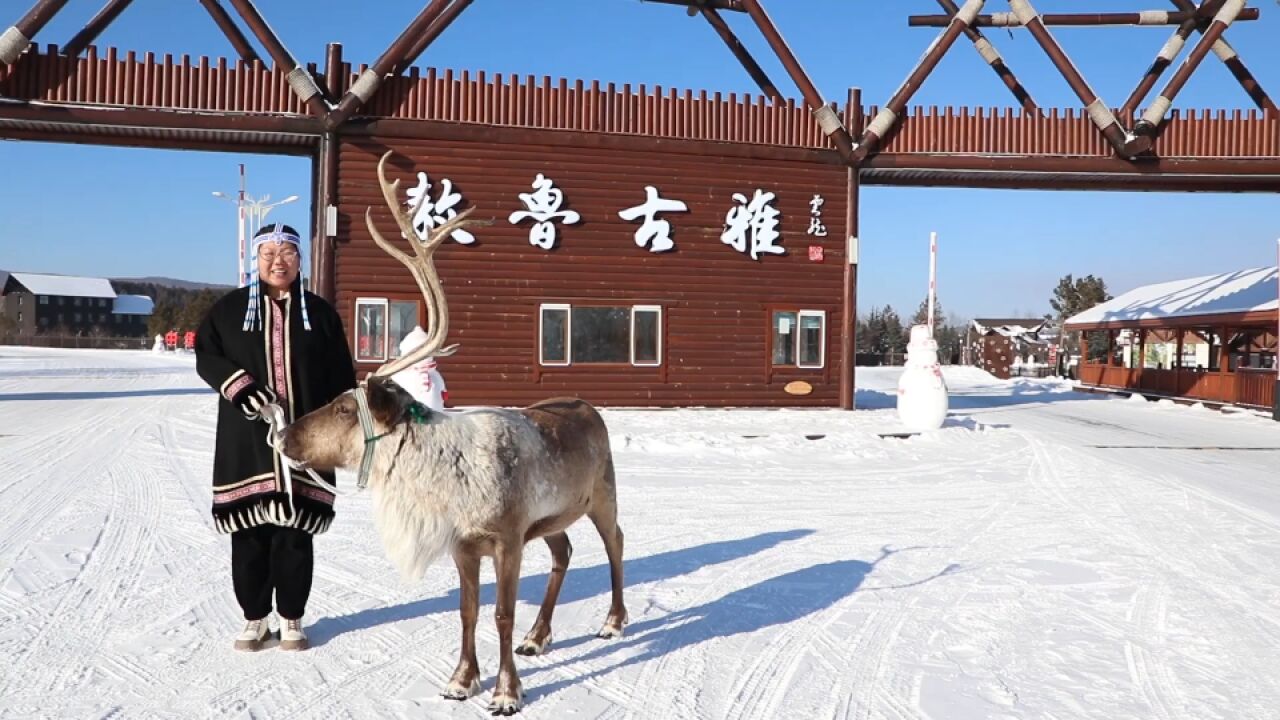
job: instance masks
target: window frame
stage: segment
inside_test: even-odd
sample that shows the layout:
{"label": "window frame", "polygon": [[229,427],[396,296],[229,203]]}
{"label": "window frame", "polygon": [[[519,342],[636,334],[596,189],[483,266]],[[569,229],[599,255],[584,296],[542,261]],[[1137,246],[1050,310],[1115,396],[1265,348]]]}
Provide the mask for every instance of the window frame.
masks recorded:
{"label": "window frame", "polygon": [[[826,354],[828,338],[828,311],[791,305],[768,306],[766,312],[765,357],[769,376],[778,371],[796,370],[813,371],[827,371]],[[780,313],[793,313],[795,325],[791,346],[794,360],[790,363],[774,363],[775,347],[774,340],[776,328],[775,316]],[[819,343],[819,364],[806,364],[801,362],[801,340],[803,321],[804,317],[817,317],[821,319],[821,335]]]}
{"label": "window frame", "polygon": [[[382,297],[357,297],[354,302],[353,311],[353,331],[352,336],[353,346],[352,350],[355,363],[382,363],[387,361],[388,347],[388,332],[390,307],[388,298]],[[383,319],[381,337],[381,354],[377,357],[372,355],[362,356],[359,349],[361,336],[360,319],[360,310],[362,306],[381,307],[383,311]]]}
{"label": "window frame", "polygon": [[[630,317],[630,364],[634,367],[661,367],[663,356],[663,310],[661,305],[632,305]],[[636,315],[640,312],[653,313],[657,315],[655,346],[655,362],[636,362]]]}
{"label": "window frame", "polygon": [[[795,357],[796,361],[795,365],[796,369],[819,370],[826,368],[825,358],[827,335],[827,322],[825,310],[802,310],[798,311],[797,318]],[[803,325],[803,320],[806,316],[811,317],[818,317],[821,321],[821,332],[818,349],[819,359],[818,364],[801,364],[801,349]]]}
{"label": "window frame", "polygon": [[[563,368],[568,367],[603,368],[613,367],[662,368],[664,364],[664,307],[657,304],[639,304],[600,302],[568,303],[545,302],[538,305],[538,323],[536,336],[538,365],[543,368]],[[573,312],[574,308],[619,308],[628,310],[628,339],[627,360],[622,362],[574,362],[573,357]],[[565,342],[566,358],[564,362],[547,361],[544,354],[543,337],[544,313],[547,309],[565,312]],[[635,321],[637,311],[657,314],[656,339],[656,362],[637,362],[635,355],[636,344]]]}
{"label": "window frame", "polygon": [[[539,365],[543,367],[567,367],[572,365],[572,306],[567,303],[540,303],[538,313],[538,332],[537,337]],[[565,357],[563,362],[555,361],[548,362],[545,357],[544,332],[544,322],[546,310],[561,311],[565,313],[564,334]]]}

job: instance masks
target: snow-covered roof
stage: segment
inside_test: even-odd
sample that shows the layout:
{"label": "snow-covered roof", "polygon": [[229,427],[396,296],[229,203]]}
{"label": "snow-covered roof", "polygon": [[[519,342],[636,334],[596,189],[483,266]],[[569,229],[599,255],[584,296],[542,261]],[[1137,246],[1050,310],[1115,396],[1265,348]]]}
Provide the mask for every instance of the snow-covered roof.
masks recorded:
{"label": "snow-covered roof", "polygon": [[10,276],[33,294],[72,297],[115,298],[116,294],[108,280],[104,278],[98,278],[16,272]]}
{"label": "snow-covered roof", "polygon": [[154,302],[149,296],[141,295],[118,295],[114,300],[112,313],[116,314],[129,315],[152,315],[154,307]]}
{"label": "snow-covered roof", "polygon": [[1065,321],[1068,326],[1239,313],[1277,310],[1277,267],[1263,267],[1142,286],[1076,315]]}
{"label": "snow-covered roof", "polygon": [[1006,321],[1002,320],[996,321],[980,319],[973,321],[974,330],[981,334],[993,333],[1008,337],[1023,338],[1037,334],[1042,330],[1047,321],[1041,320],[1018,320]]}

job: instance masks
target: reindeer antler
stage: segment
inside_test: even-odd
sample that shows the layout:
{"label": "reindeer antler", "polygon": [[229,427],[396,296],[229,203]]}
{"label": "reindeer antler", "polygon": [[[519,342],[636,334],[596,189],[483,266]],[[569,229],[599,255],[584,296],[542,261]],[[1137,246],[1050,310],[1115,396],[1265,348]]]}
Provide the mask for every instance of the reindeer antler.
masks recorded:
{"label": "reindeer antler", "polygon": [[366,225],[376,244],[408,269],[423,292],[427,306],[428,338],[422,345],[401,357],[378,368],[372,375],[376,377],[389,376],[426,358],[450,355],[457,351],[458,345],[444,346],[448,328],[448,308],[442,285],[433,262],[433,253],[453,231],[469,226],[488,225],[493,221],[468,219],[475,208],[469,208],[440,226],[429,230],[427,238],[419,242],[414,228],[411,215],[400,207],[398,192],[400,181],[388,182],[385,175],[385,165],[393,151],[386,151],[377,165],[378,180],[385,202],[396,220],[402,234],[409,242],[414,254],[410,256],[397,248],[378,231],[372,219],[372,206],[366,209]]}

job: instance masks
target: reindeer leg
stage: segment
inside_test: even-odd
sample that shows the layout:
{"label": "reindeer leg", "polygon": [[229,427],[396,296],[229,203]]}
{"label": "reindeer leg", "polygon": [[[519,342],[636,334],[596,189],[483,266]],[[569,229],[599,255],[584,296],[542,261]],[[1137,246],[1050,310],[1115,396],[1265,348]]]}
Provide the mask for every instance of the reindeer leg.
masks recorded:
{"label": "reindeer leg", "polygon": [[588,516],[596,527],[605,546],[611,569],[612,601],[609,613],[604,624],[597,635],[602,638],[620,638],[627,620],[627,614],[623,599],[623,532],[617,524],[617,513],[616,490],[613,466],[611,460],[602,480],[602,486],[593,498],[593,506],[588,512]]}
{"label": "reindeer leg", "polygon": [[545,652],[552,639],[551,634],[551,623],[553,614],[572,553],[572,547],[566,532],[562,532],[543,537],[552,554],[553,562],[548,579],[547,590],[537,620],[521,644],[514,652],[523,655],[539,655]]}
{"label": "reindeer leg", "polygon": [[499,539],[495,544],[495,562],[497,578],[497,593],[495,617],[499,638],[500,661],[497,681],[488,709],[495,715],[511,715],[519,711],[523,704],[523,691],[515,664],[513,650],[514,613],[521,569],[523,538]]}
{"label": "reindeer leg", "polygon": [[479,581],[480,555],[462,548],[454,551],[454,558],[460,578],[460,610],[462,629],[462,644],[458,664],[443,695],[446,699],[465,700],[480,693],[479,668],[476,655],[475,632],[479,610]]}

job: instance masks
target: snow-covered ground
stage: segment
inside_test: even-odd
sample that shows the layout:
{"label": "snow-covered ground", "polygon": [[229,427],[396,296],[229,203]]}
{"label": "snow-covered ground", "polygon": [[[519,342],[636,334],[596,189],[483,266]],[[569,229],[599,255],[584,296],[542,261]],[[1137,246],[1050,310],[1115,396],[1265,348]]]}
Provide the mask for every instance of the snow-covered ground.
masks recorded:
{"label": "snow-covered ground", "polygon": [[[517,659],[528,694],[527,718],[761,718],[995,718],[1276,719],[1280,705],[1280,427],[1255,413],[1231,413],[1075,393],[1055,381],[997,381],[972,369],[947,369],[953,396],[949,427],[929,436],[892,440],[894,369],[860,369],[858,402],[866,411],[607,411],[619,476],[630,623],[624,638],[609,643],[592,635],[606,613],[608,580],[603,548],[586,522],[570,530],[576,550],[556,616],[555,642],[547,656]],[[339,522],[317,541],[317,577],[308,619],[313,651],[235,654],[230,643],[241,622],[229,579],[229,542],[214,533],[208,513],[215,396],[200,384],[189,356],[0,347],[0,715],[15,717],[482,718],[496,668],[492,573],[486,566],[478,641],[486,694],[461,705],[437,697],[455,662],[460,631],[454,569],[440,564],[421,583],[404,584],[381,554],[365,494],[339,498]],[[545,548],[531,545],[521,588],[516,633],[532,623],[550,565]]]}

